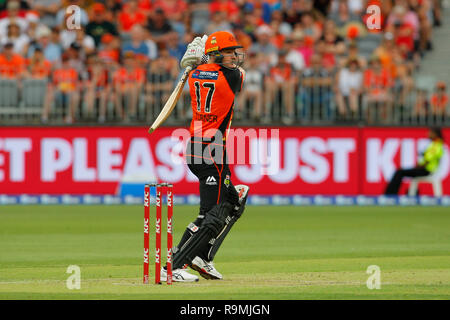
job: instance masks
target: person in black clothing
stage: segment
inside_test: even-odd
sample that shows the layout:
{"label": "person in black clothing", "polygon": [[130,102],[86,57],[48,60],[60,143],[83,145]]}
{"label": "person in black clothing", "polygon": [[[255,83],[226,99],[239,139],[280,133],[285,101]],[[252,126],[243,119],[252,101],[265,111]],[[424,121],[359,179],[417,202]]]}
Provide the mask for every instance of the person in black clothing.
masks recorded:
{"label": "person in black clothing", "polygon": [[161,37],[166,34],[173,30],[173,29],[163,10],[159,8],[157,8],[153,16],[149,17],[146,27],[151,33],[154,39],[159,41]]}
{"label": "person in black clothing", "polygon": [[105,14],[106,10],[105,6],[101,3],[95,3],[93,6],[94,15],[93,16],[93,20],[88,23],[86,27],[86,34],[92,36],[95,42],[97,48],[101,42],[102,36],[109,33],[117,37],[119,34],[115,25],[105,19]]}

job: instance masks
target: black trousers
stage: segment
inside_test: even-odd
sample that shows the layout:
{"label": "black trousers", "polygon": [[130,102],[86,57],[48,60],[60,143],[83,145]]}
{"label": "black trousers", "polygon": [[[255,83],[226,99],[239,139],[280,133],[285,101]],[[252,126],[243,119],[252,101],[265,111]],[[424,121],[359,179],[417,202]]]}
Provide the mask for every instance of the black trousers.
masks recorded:
{"label": "black trousers", "polygon": [[430,172],[425,169],[420,167],[415,167],[417,168],[405,169],[398,169],[387,186],[385,191],[385,195],[397,195],[402,182],[403,177],[417,177],[426,176],[430,174]]}
{"label": "black trousers", "polygon": [[[222,202],[227,201],[233,204],[238,204],[239,196],[231,181],[231,173],[227,161],[225,146],[215,143],[210,143],[200,140],[191,139],[187,146],[186,153],[186,158],[187,164],[192,173],[199,179],[200,202],[200,208],[199,213],[195,221],[188,225],[177,247],[182,248],[203,223],[212,208]],[[208,254],[212,245],[208,242],[198,248],[197,256],[209,261]],[[174,268],[182,267],[174,265]]]}
{"label": "black trousers", "polygon": [[231,181],[231,172],[228,165],[225,146],[192,139],[187,145],[186,158],[190,171],[199,178],[200,204],[200,212],[203,213],[210,211],[215,205],[224,201],[228,201],[233,204],[238,203],[238,195]]}

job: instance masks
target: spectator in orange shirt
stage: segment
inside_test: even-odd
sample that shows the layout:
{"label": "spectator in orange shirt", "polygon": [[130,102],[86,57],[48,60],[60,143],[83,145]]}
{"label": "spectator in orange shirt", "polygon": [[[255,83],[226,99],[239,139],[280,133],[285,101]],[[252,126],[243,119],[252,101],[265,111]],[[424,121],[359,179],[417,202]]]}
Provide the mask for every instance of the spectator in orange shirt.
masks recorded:
{"label": "spectator in orange shirt", "polygon": [[85,84],[86,91],[85,96],[86,105],[87,105],[88,116],[92,116],[94,112],[94,107],[98,98],[99,103],[98,114],[98,122],[103,123],[106,118],[106,112],[107,102],[111,92],[111,88],[109,78],[109,73],[105,63],[94,54],[92,54],[87,57],[87,78]]}
{"label": "spectator in orange shirt", "polygon": [[[114,88],[114,97],[117,115],[122,119],[126,121],[130,119],[135,120],[137,113],[137,103],[145,81],[145,70],[139,67],[136,58],[136,56],[133,52],[129,51],[124,53],[123,60],[123,67],[119,68],[114,74],[113,78]],[[123,100],[125,100],[127,108],[127,113],[124,112]]]}
{"label": "spectator in orange shirt", "polygon": [[119,31],[123,33],[124,32],[130,32],[133,26],[137,24],[142,25],[146,23],[147,16],[142,12],[140,10],[138,6],[138,0],[128,0],[124,5],[122,11],[118,14],[119,27]]}
{"label": "spectator in orange shirt", "polygon": [[232,32],[235,36],[236,39],[238,43],[240,43],[243,47],[244,52],[245,52],[251,47],[252,43],[252,39],[248,34],[244,32],[244,26],[240,24],[234,24],[236,23],[232,24]]}
{"label": "spectator in orange shirt", "polygon": [[99,47],[98,55],[101,60],[107,64],[112,66],[116,66],[119,62],[120,57],[120,53],[119,48],[120,46],[117,38],[110,34],[106,34],[104,35],[103,35],[101,40],[101,44]]}
{"label": "spectator in orange shirt", "polygon": [[440,118],[440,120],[444,120],[446,115],[446,111],[447,111],[449,101],[449,97],[446,92],[446,83],[442,81],[439,81],[436,85],[435,91],[432,95],[430,99],[431,110],[433,115],[437,118]]}
{"label": "spectator in orange shirt", "polygon": [[13,43],[8,43],[4,46],[2,54],[0,54],[0,77],[4,78],[15,79],[19,79],[23,77],[25,69],[25,59],[18,54],[14,53],[13,49],[14,47]]}
{"label": "spectator in orange shirt", "polygon": [[[377,116],[381,116],[383,120],[388,120],[388,111],[390,110],[390,106],[392,102],[392,96],[390,90],[393,85],[393,80],[390,71],[382,67],[379,57],[374,56],[370,59],[369,66],[364,73],[364,90],[366,94],[366,99],[368,111],[368,121],[371,122],[372,118],[372,111],[376,112]],[[372,110],[370,104],[374,104],[375,110]]]}
{"label": "spectator in orange shirt", "polygon": [[51,109],[52,102],[56,99],[62,101],[62,104],[65,105],[64,101],[68,100],[68,110],[66,110],[65,123],[72,123],[75,117],[75,113],[80,101],[80,88],[79,75],[76,69],[73,68],[70,64],[70,57],[68,53],[64,53],[61,57],[61,65],[54,69],[51,75],[52,81],[48,88],[48,94],[45,101],[43,111],[41,118],[43,122],[47,122]]}
{"label": "spectator in orange shirt", "polygon": [[26,72],[27,77],[34,79],[49,79],[51,70],[52,67],[50,61],[46,60],[41,48],[36,48],[33,55],[29,60],[27,68],[27,74]]}
{"label": "spectator in orange shirt", "polygon": [[266,107],[264,111],[265,115],[265,122],[270,118],[272,111],[272,105],[280,105],[275,99],[277,99],[277,94],[281,89],[282,95],[282,103],[281,105],[286,106],[286,110],[281,110],[282,120],[285,124],[290,124],[294,119],[294,98],[295,78],[293,77],[294,73],[290,64],[286,61],[287,51],[281,50],[278,57],[278,63],[270,69],[269,75],[265,78],[265,101]]}

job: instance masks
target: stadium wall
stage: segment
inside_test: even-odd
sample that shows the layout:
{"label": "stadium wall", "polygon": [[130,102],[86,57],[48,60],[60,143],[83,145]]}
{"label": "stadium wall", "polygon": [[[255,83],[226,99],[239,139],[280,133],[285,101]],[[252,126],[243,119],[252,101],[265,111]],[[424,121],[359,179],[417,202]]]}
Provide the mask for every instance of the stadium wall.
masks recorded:
{"label": "stadium wall", "polygon": [[[182,149],[180,142],[172,138],[179,128],[162,127],[149,136],[145,127],[2,127],[0,131],[0,195],[4,196],[42,195],[67,197],[93,195],[119,197],[142,195],[144,183],[158,180],[174,183],[176,195],[186,197],[196,193],[198,186],[196,180],[182,160]],[[289,203],[306,201],[319,195],[328,196],[342,195],[357,199],[357,195],[377,196],[383,193],[386,183],[398,166],[407,167],[413,166],[428,143],[427,128],[383,127],[261,127],[257,128],[240,128],[232,132],[233,142],[228,151],[235,164],[231,166],[233,182],[251,185],[253,194],[261,197],[274,196],[289,197]],[[443,179],[443,190],[445,195],[450,195],[450,154],[447,146],[437,174]],[[420,195],[432,195],[431,186],[420,185]],[[450,137],[450,129],[443,129],[446,142]],[[400,193],[405,193],[408,183],[404,183]]]}

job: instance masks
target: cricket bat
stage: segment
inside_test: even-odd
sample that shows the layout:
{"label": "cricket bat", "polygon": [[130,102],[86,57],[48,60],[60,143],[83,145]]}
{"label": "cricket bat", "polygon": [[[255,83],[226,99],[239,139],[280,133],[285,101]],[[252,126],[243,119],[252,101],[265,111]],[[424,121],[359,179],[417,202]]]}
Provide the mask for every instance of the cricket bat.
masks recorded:
{"label": "cricket bat", "polygon": [[160,113],[151,126],[148,131],[150,134],[158,128],[162,123],[166,121],[166,120],[172,112],[176,105],[179,99],[185,84],[188,78],[189,72],[193,69],[189,65],[185,70],[182,76],[176,86],[174,90],[168,99]]}

